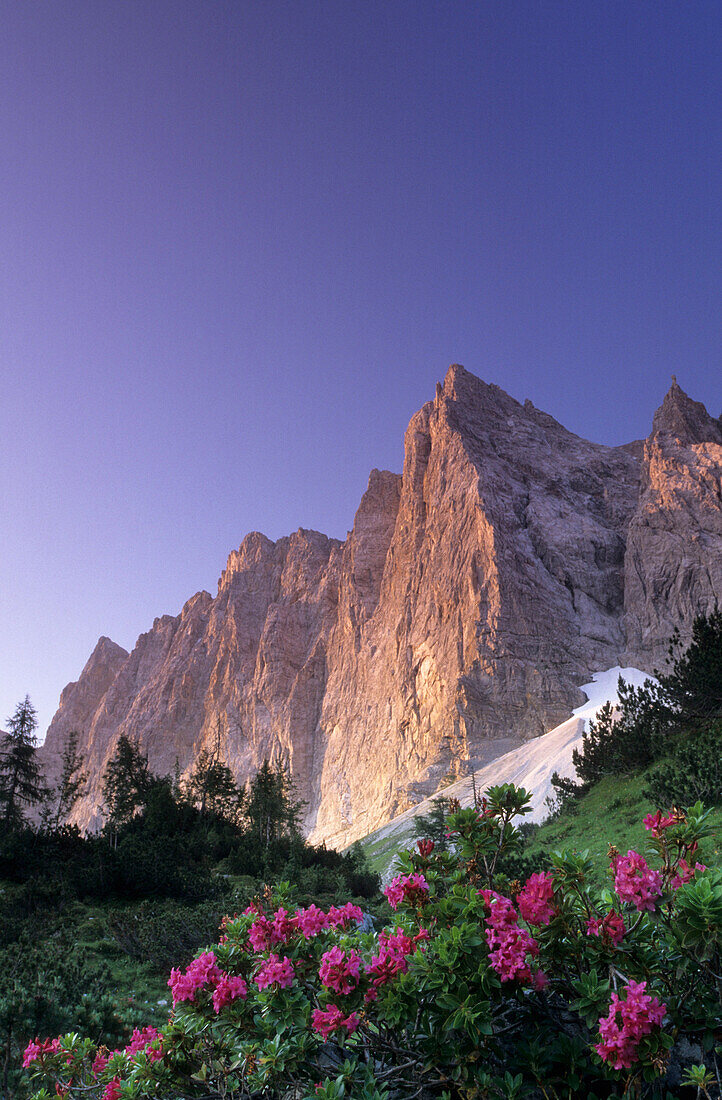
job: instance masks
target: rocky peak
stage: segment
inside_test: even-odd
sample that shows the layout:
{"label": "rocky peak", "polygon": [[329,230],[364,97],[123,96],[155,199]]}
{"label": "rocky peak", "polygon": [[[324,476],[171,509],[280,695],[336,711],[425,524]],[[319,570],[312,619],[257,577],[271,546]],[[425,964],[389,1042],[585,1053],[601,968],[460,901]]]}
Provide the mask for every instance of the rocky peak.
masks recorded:
{"label": "rocky peak", "polygon": [[665,434],[675,437],[681,444],[688,445],[710,442],[722,445],[722,424],[708,413],[704,405],[690,398],[679,385],[675,376],[661,406],[654,414],[652,436]]}
{"label": "rocky peak", "polygon": [[651,672],[675,624],[686,630],[694,616],[722,598],[722,425],[673,383],[645,445],[640,489],[640,444],[614,448],[589,442],[563,428],[554,418],[452,363],[435,396],[412,417],[406,433],[403,474],[373,470],[345,542],[303,528],[276,541],[252,531],[229,556],[215,596],[198,592],[177,616],[161,616],[130,653],[101,638],[78,682],[67,687],[48,734],[48,748],[62,747],[64,731],[76,728],[94,781],[75,818],[87,827],[97,820],[104,768],[122,733],[140,738],[155,772],[172,772],[177,759],[186,773],[222,719],[224,759],[243,783],[266,757],[287,760],[308,807],[306,828],[313,841],[345,846],[420,799],[434,794],[449,773],[460,775],[563,721],[581,700],[578,688],[599,670],[629,663]]}

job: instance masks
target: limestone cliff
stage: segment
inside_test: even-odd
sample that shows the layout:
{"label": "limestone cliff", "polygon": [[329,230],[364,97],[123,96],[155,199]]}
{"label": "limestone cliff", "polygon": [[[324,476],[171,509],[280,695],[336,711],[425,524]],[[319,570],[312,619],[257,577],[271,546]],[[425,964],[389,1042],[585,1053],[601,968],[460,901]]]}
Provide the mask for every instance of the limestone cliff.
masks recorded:
{"label": "limestone cliff", "polygon": [[720,496],[721,425],[673,384],[646,443],[610,448],[577,437],[528,402],[523,405],[454,364],[433,399],[413,417],[406,434],[403,474],[373,471],[345,543],[305,529],[275,543],[254,532],[230,555],[215,597],[202,591],[176,617],[158,618],[129,655],[103,638],[77,684],[65,688],[43,752],[50,764],[70,728],[78,728],[93,777],[92,788],[75,816],[85,827],[97,824],[102,772],[121,732],[140,738],[155,771],[187,770],[221,719],[225,759],[244,780],[266,756],[286,759],[308,804],[306,827],[313,839],[340,845],[352,841],[435,790],[448,772],[458,776],[566,719],[582,699],[578,686],[598,670],[629,662],[652,671],[675,622],[684,628],[722,594],[722,500]]}

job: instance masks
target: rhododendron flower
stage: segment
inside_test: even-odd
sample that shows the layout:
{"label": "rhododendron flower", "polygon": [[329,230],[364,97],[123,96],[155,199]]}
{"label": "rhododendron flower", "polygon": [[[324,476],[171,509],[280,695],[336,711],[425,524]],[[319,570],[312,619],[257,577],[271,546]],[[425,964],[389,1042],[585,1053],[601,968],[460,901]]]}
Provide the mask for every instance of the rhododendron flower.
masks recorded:
{"label": "rhododendron flower", "polygon": [[660,832],[675,823],[675,818],[673,814],[663,816],[661,811],[657,811],[654,815],[649,813],[644,819],[644,824],[647,831],[652,831],[654,836],[658,836]]}
{"label": "rhododendron flower", "polygon": [[691,881],[697,871],[705,871],[707,866],[697,863],[693,869],[684,858],[680,858],[677,869],[677,873],[671,881],[672,888],[677,889]]}
{"label": "rhododendron flower", "polygon": [[429,934],[425,929],[421,929],[416,937],[408,937],[400,928],[395,931],[390,934],[383,932],[379,935],[379,953],[372,958],[370,963],[366,968],[366,973],[372,976],[372,983],[375,988],[389,981],[398,974],[408,971],[408,963],[406,957],[416,949],[417,943],[429,938]]}
{"label": "rhododendron flower", "polygon": [[485,890],[480,893],[484,899],[487,910],[486,922],[489,926],[484,933],[490,950],[489,963],[500,976],[502,981],[516,980],[528,984],[532,982],[532,973],[526,957],[538,954],[538,945],[528,932],[518,926],[518,916],[510,899],[490,890]]}
{"label": "rhododendron flower", "polygon": [[42,1053],[42,1047],[36,1040],[35,1042],[31,1040],[25,1049],[23,1059],[23,1068],[28,1068],[32,1062],[38,1059]]}
{"label": "rhododendron flower", "polygon": [[297,910],[295,917],[298,927],[306,939],[309,939],[325,929],[328,925],[328,920],[326,914],[314,904],[305,909]]}
{"label": "rhododendron flower", "polygon": [[357,987],[359,979],[361,956],[355,951],[344,952],[339,946],[334,946],[322,956],[319,974],[322,984],[338,993],[347,994]]}
{"label": "rhododendron flower", "polygon": [[184,1001],[194,1002],[196,991],[208,985],[215,985],[221,976],[214,953],[210,952],[205,952],[192,962],[184,973],[176,969],[172,969],[168,984],[171,989],[174,1004]]}
{"label": "rhododendron flower", "polygon": [[248,985],[242,977],[236,977],[223,974],[213,993],[212,1000],[214,1011],[218,1013],[235,999],[240,998],[245,999],[248,992]]}
{"label": "rhododendron flower", "polygon": [[273,944],[285,943],[293,935],[298,931],[298,922],[296,917],[292,917],[285,909],[281,907],[274,913],[271,932]]}
{"label": "rhododendron flower", "polygon": [[332,906],[329,910],[326,919],[328,927],[338,927],[351,922],[358,922],[363,920],[363,912],[360,907],[348,901],[344,906],[340,907]]}
{"label": "rhododendron flower", "polygon": [[119,1077],[114,1077],[104,1090],[102,1100],[120,1100],[121,1090]]}
{"label": "rhododendron flower", "polygon": [[254,951],[258,952],[262,952],[268,949],[273,943],[273,932],[271,924],[265,914],[259,914],[248,930],[248,939]]}
{"label": "rhododendron flower", "polygon": [[389,903],[394,910],[405,900],[413,904],[422,903],[427,899],[429,892],[429,887],[423,875],[418,873],[403,875],[397,875],[384,891]]}
{"label": "rhododendron flower", "polygon": [[599,937],[610,942],[616,947],[620,944],[624,936],[626,929],[623,918],[611,909],[603,918],[593,918],[587,921],[587,935]]}
{"label": "rhododendron flower", "polygon": [[631,1068],[636,1059],[640,1040],[651,1032],[654,1026],[662,1024],[667,1008],[657,997],[646,994],[646,982],[630,981],[625,988],[626,999],[622,1000],[617,994],[613,992],[608,1016],[599,1020],[599,1030],[602,1041],[595,1045],[596,1052],[616,1070]]}
{"label": "rhododendron flower", "polygon": [[[60,1048],[60,1039],[56,1038],[52,1040],[48,1039],[41,1042],[37,1038],[34,1042],[30,1041],[25,1049],[23,1059],[23,1068],[27,1068],[31,1063],[47,1054],[54,1054],[59,1052]],[[72,1055],[67,1055],[67,1060],[72,1062]]]}
{"label": "rhododendron flower", "polygon": [[615,856],[611,865],[615,875],[615,889],[620,899],[633,905],[640,911],[654,911],[656,899],[662,894],[662,878],[660,872],[651,870],[644,858],[633,850],[629,850],[626,857]]}
{"label": "rhododendron flower", "polygon": [[370,963],[366,968],[367,974],[372,975],[372,984],[377,987],[389,981],[398,974],[408,971],[408,963],[405,957],[387,949],[381,949],[377,955],[373,956]]}
{"label": "rhododendron flower", "polygon": [[535,873],[528,878],[517,899],[518,908],[522,918],[530,924],[539,925],[547,925],[555,914],[556,910],[551,903],[554,895],[553,878],[550,873]]}
{"label": "rhododendron flower", "polygon": [[151,1026],[147,1026],[140,1030],[136,1028],[133,1032],[131,1038],[131,1042],[125,1047],[125,1053],[131,1056],[139,1052],[145,1052],[151,1061],[156,1061],[162,1058],[163,1055],[162,1048],[156,1049],[151,1048],[150,1044],[161,1037],[157,1029]]}
{"label": "rhododendron flower", "polygon": [[325,1009],[315,1009],[312,1015],[312,1023],[314,1030],[320,1033],[325,1041],[332,1031],[345,1027],[350,1035],[357,1029],[359,1021],[358,1015],[355,1011],[346,1017],[337,1005],[330,1005]]}
{"label": "rhododendron flower", "polygon": [[255,979],[256,983],[260,989],[272,986],[279,988],[287,988],[292,985],[295,977],[295,971],[291,960],[286,957],[281,958],[275,954],[271,954],[268,959],[261,967],[257,973]]}
{"label": "rhododendron flower", "polygon": [[417,847],[419,852],[423,857],[427,858],[431,855],[435,848],[435,844],[433,840],[429,839],[421,839],[417,841]]}
{"label": "rhododendron flower", "polygon": [[92,1071],[95,1076],[100,1075],[106,1067],[110,1059],[111,1055],[108,1053],[103,1053],[99,1050],[92,1064]]}

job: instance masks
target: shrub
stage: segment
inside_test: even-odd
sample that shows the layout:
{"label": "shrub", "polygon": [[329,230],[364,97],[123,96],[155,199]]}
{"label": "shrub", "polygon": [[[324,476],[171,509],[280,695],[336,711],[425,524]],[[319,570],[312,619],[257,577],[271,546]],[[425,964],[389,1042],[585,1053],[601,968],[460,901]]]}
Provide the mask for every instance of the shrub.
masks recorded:
{"label": "shrub", "polygon": [[721,1023],[718,979],[722,966],[722,877],[699,864],[700,846],[712,831],[702,805],[647,816],[648,844],[646,853],[610,851],[610,887],[597,895],[589,885],[590,863],[584,854],[558,852],[523,884],[504,873],[503,860],[522,846],[515,819],[528,810],[529,794],[504,785],[490,790],[480,810],[459,810],[447,819],[452,848],[444,853],[428,837],[401,858],[400,873],[385,891],[394,911],[392,923],[378,934],[359,930],[357,906],[295,908],[286,885],[228,920],[218,944],[170,974],[174,1006],[166,1028],[136,1034],[127,1048],[111,1053],[76,1035],[29,1044],[25,1058],[38,1084],[45,1082],[70,1100],[185,1096],[337,1098],[484,1097],[677,1097],[684,1068],[687,1081],[704,1081],[708,1096],[719,1067],[714,1045]]}

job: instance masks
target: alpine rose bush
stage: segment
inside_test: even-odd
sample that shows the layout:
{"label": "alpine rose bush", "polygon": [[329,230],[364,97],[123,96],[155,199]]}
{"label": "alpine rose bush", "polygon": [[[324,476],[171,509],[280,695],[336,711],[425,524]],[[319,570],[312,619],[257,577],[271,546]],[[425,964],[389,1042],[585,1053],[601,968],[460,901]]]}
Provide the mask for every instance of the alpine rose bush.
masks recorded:
{"label": "alpine rose bush", "polygon": [[32,1040],[25,1052],[25,1066],[38,1084],[37,1100],[164,1100],[221,1097],[225,1100],[343,1100],[431,1100],[588,1097],[684,1098],[687,1078],[710,1100],[719,1095],[720,1064],[714,1045],[722,1029],[719,989],[722,971],[722,874],[697,863],[698,850],[712,835],[710,816],[699,803],[684,811],[663,809],[647,816],[648,851],[612,854],[608,885],[601,893],[590,887],[591,865],[584,855],[559,851],[524,882],[509,881],[499,868],[504,857],[519,852],[522,837],[514,821],[529,807],[528,793],[508,785],[489,789],[482,804],[448,817],[449,850],[423,841],[399,858],[398,872],[385,891],[394,921],[379,931],[361,931],[364,915],[356,905],[295,908],[288,883],[224,922],[219,943],[170,976],[173,1006],[166,1026],[135,1031],[126,1049],[110,1051],[76,1035]]}

